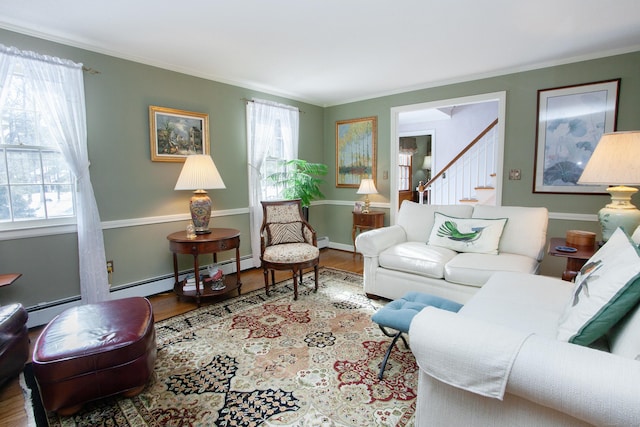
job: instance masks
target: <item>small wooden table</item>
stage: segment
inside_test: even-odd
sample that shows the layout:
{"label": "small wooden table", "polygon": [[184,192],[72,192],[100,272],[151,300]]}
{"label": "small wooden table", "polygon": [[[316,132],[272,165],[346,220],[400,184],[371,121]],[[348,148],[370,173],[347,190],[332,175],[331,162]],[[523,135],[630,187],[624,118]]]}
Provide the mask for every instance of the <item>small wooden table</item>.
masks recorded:
{"label": "small wooden table", "polygon": [[367,213],[359,213],[353,212],[352,240],[354,243],[354,255],[356,251],[355,242],[355,238],[358,231],[361,232],[367,230],[379,228],[383,227],[384,223],[384,211],[370,211]]}
{"label": "small wooden table", "polygon": [[17,279],[21,277],[23,275],[20,273],[11,273],[7,274],[0,274],[0,287],[7,286],[8,286],[14,283]]}
{"label": "small wooden table", "polygon": [[[239,252],[240,240],[240,230],[225,228],[212,228],[210,234],[201,234],[192,239],[187,238],[186,231],[172,233],[167,238],[170,242],[170,250],[173,254],[174,278],[174,292],[179,296],[194,298],[199,306],[201,298],[221,295],[237,289],[239,295],[241,294],[240,265],[240,256]],[[224,280],[225,288],[220,290],[214,290],[200,283],[200,269],[198,255],[213,253],[213,261],[217,263],[217,252],[235,249],[236,255],[236,275],[235,280],[225,275]],[[184,282],[180,282],[177,258],[177,254],[189,254],[193,256],[195,282],[196,286],[195,290],[183,290]]]}
{"label": "small wooden table", "polygon": [[553,256],[568,258],[565,270],[562,274],[562,279],[566,281],[572,281],[576,276],[584,265],[598,249],[598,245],[596,242],[593,247],[586,247],[582,246],[576,247],[577,251],[575,252],[566,252],[557,250],[556,247],[569,246],[564,237],[555,237],[550,239],[550,241],[548,253]]}

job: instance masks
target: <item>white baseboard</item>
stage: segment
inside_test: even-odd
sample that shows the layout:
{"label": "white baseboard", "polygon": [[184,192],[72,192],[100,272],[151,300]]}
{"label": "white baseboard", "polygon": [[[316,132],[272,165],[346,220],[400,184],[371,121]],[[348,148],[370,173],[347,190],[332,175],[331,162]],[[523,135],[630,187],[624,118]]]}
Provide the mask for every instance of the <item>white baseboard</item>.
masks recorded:
{"label": "white baseboard", "polygon": [[[145,297],[173,290],[174,278],[170,277],[154,278],[147,281],[136,284],[123,285],[110,291],[111,299],[119,299],[137,296],[141,296]],[[77,297],[50,303],[45,306],[35,306],[27,308],[29,316],[27,324],[28,328],[44,325],[48,323],[56,316],[65,310],[75,306],[81,305],[80,295]],[[236,273],[235,260],[230,260],[221,264],[224,274]],[[241,259],[240,267],[241,271],[253,268],[253,262],[251,258]]]}
{"label": "white baseboard", "polygon": [[317,238],[317,245],[319,249],[323,249],[324,248],[329,247],[330,242],[328,236],[325,236]]}

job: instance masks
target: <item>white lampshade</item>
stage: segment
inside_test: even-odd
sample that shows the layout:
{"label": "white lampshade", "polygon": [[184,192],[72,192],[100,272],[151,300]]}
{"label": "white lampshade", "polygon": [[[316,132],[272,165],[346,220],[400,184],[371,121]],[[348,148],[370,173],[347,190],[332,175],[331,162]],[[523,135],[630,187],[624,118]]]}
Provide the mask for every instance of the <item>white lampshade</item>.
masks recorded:
{"label": "white lampshade", "polygon": [[611,194],[612,201],[600,210],[598,215],[602,230],[603,240],[607,241],[614,231],[619,227],[629,234],[633,233],[640,224],[640,213],[631,202],[631,196],[639,190],[626,185],[640,185],[640,131],[618,132],[604,134],[596,147],[577,184],[606,185],[613,185],[606,190]]}
{"label": "white lampshade", "polygon": [[196,234],[205,234],[210,233],[208,226],[211,215],[212,203],[205,190],[208,189],[222,189],[226,188],[224,183],[212,159],[209,155],[202,155],[192,155],[187,157],[174,189],[175,190],[195,190],[193,195],[190,200],[190,211]]}
{"label": "white lampshade", "polygon": [[359,189],[357,190],[357,194],[377,194],[378,192],[375,186],[373,179],[362,179],[360,185]]}
{"label": "white lampshade", "polygon": [[357,190],[357,194],[365,194],[365,202],[363,210],[362,208],[362,213],[369,213],[370,209],[370,203],[368,195],[371,194],[377,194],[378,192],[375,186],[373,179],[362,179],[360,185],[359,189]]}
{"label": "white lampshade", "polygon": [[422,169],[425,170],[430,170],[432,161],[431,156],[425,156],[423,162]]}
{"label": "white lampshade", "polygon": [[187,157],[174,189],[175,190],[194,190],[217,189],[222,189],[226,188],[224,183],[212,159],[209,155],[204,154],[200,155],[191,155]]}

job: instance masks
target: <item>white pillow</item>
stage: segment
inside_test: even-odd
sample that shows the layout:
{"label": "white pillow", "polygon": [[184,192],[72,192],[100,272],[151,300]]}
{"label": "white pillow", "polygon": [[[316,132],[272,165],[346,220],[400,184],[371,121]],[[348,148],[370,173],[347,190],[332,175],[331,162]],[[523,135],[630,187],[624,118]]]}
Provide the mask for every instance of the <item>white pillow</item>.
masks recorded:
{"label": "white pillow", "polygon": [[559,321],[557,339],[581,345],[588,345],[604,335],[640,301],[640,255],[636,247],[622,229],[618,228],[604,246],[597,251],[585,264],[575,279],[575,287],[572,297]]}
{"label": "white pillow", "polygon": [[492,219],[472,218],[460,218],[452,217],[436,212],[434,215],[435,218],[433,227],[427,244],[437,246],[444,247],[459,252],[469,252],[491,254],[497,254],[500,240],[507,218]]}
{"label": "white pillow", "polygon": [[301,243],[305,242],[302,229],[303,229],[303,224],[300,220],[296,222],[284,223],[272,223],[267,225],[267,230],[269,238],[269,245],[274,245],[286,243]]}

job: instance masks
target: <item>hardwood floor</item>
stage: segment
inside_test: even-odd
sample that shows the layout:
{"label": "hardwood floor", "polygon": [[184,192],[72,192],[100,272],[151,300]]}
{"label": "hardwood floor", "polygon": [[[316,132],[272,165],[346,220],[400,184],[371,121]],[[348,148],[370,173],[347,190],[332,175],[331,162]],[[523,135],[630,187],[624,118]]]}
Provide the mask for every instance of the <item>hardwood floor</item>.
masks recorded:
{"label": "hardwood floor", "polygon": [[[18,378],[15,378],[0,388],[0,426],[15,427],[27,426],[27,418],[24,406],[24,400]],[[153,307],[155,321],[160,321],[192,310],[197,307],[193,301],[183,300],[178,300],[173,292],[167,292],[149,297]],[[321,249],[320,266],[330,267],[362,274],[363,268],[362,255],[331,249]],[[264,281],[262,269],[253,269],[242,272],[242,292],[246,293],[253,290],[264,288]],[[43,326],[29,330],[33,352],[33,345]],[[276,272],[276,282],[290,278],[290,272]],[[214,303],[215,299],[203,300],[202,305]],[[220,298],[233,298],[236,294],[235,292]]]}

